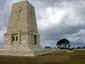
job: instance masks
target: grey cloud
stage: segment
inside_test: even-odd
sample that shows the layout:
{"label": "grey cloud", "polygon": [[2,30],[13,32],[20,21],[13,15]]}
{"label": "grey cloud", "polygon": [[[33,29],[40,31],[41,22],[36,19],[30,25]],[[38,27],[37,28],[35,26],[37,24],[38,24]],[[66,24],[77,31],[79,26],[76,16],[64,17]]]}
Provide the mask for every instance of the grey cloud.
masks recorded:
{"label": "grey cloud", "polygon": [[7,0],[0,0],[0,9],[2,12],[6,4]]}
{"label": "grey cloud", "polygon": [[[9,0],[0,0],[0,43],[3,43],[4,41],[4,32],[6,32],[6,28],[8,23],[10,11],[11,5],[11,0],[7,1]],[[1,46],[0,45],[0,47],[1,47]]]}
{"label": "grey cloud", "polygon": [[[40,31],[41,34],[41,40],[59,40],[61,37],[64,37],[65,35],[69,35],[69,34],[71,35],[72,34],[76,33],[76,32],[79,32],[81,29],[85,29],[85,6],[83,4],[85,2],[84,0],[81,1],[80,0],[77,0],[77,1],[67,1],[66,0],[64,1],[65,4],[68,4],[63,6],[62,6],[62,3],[59,4],[59,1],[58,4],[57,4],[57,2],[56,3],[58,7],[60,7],[61,8],[61,6],[62,6],[62,8],[73,8],[75,10],[76,16],[75,16],[75,20],[71,20],[71,21],[69,20],[69,18],[66,16],[66,18],[63,18],[63,19],[60,25],[56,25],[56,26],[52,27],[49,25],[50,28],[45,30],[45,31]],[[67,23],[68,21],[70,21],[70,22],[73,21],[73,24],[76,22],[79,22],[82,21],[83,23],[82,24],[81,23],[77,25],[73,25],[73,26],[69,24],[68,26]],[[49,7],[51,4],[50,4],[49,3],[47,4]],[[69,2],[70,4],[66,3]],[[69,11],[69,14],[71,11]],[[78,20],[76,18],[78,18]],[[63,23],[63,22],[65,22]],[[84,36],[82,35],[82,36]],[[47,0],[46,0],[47,1]],[[50,1],[49,1],[50,2]],[[47,2],[46,2],[47,3]],[[48,4],[49,4],[49,5]],[[77,43],[76,44],[77,44]],[[81,43],[82,44],[82,43]]]}
{"label": "grey cloud", "polygon": [[5,0],[1,0],[0,3],[0,25],[1,23],[0,27],[2,27],[0,28],[7,27],[7,25],[9,18],[10,9],[11,5],[10,0],[9,1]]}
{"label": "grey cloud", "polygon": [[[31,0],[29,1],[33,3],[33,5],[34,5],[38,5],[46,7],[52,7],[53,6],[54,7],[56,5],[60,7],[62,7],[68,4],[69,4],[68,7],[70,4],[71,3],[74,5],[78,5],[76,6],[84,5],[81,3],[85,0],[39,0],[33,1],[35,0]],[[37,3],[38,4],[36,4],[36,3]],[[63,3],[63,4],[62,5],[62,3]],[[72,5],[71,4],[71,6],[72,6]]]}

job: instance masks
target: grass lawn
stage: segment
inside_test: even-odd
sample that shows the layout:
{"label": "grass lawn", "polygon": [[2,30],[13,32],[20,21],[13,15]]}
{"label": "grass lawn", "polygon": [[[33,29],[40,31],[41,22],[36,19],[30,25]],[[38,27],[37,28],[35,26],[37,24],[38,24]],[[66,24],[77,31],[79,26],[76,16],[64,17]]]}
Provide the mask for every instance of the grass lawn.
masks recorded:
{"label": "grass lawn", "polygon": [[73,52],[54,52],[50,54],[40,56],[30,57],[21,57],[7,56],[0,56],[0,64],[85,64],[85,51],[75,51]]}

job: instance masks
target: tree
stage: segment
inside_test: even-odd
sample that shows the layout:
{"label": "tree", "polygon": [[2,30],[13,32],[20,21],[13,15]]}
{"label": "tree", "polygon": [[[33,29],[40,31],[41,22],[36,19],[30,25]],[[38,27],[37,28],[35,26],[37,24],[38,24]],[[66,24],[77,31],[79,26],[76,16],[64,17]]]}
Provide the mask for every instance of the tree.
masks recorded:
{"label": "tree", "polygon": [[64,48],[65,49],[70,47],[70,43],[67,39],[63,38],[64,39],[59,40],[56,45],[59,47],[57,48]]}
{"label": "tree", "polygon": [[46,50],[48,48],[52,48],[49,46],[45,46]]}

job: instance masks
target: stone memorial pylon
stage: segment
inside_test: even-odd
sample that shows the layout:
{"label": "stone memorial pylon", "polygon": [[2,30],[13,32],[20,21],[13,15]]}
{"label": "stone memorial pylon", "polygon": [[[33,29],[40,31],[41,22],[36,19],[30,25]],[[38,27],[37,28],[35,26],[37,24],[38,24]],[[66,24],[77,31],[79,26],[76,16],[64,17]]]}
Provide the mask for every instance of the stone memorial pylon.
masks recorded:
{"label": "stone memorial pylon", "polygon": [[7,33],[5,35],[5,42],[4,47],[10,49],[28,49],[28,47],[30,51],[30,48],[37,47],[41,46],[40,45],[40,36],[38,32],[36,20],[35,11],[34,7],[27,1],[23,1],[21,2],[20,2],[13,4],[11,12],[9,21],[7,29]]}
{"label": "stone memorial pylon", "polygon": [[0,49],[0,55],[4,55],[17,56],[33,56],[45,54],[52,52],[51,50],[47,50],[40,48],[40,36],[38,32],[36,20],[35,11],[34,7],[27,1],[20,1],[22,2],[14,3],[11,10],[9,21],[8,24],[7,31],[4,35],[4,44],[3,49]]}

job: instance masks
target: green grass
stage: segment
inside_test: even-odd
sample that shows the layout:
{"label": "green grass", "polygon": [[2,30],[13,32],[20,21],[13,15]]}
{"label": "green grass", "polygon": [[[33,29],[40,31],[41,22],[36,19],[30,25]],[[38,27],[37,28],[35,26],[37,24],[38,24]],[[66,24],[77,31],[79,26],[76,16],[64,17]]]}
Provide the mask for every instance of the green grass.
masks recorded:
{"label": "green grass", "polygon": [[0,56],[0,64],[85,64],[85,51],[81,51],[67,52],[56,52],[58,51],[54,52],[53,53],[44,55],[32,57],[22,57],[8,56]]}

